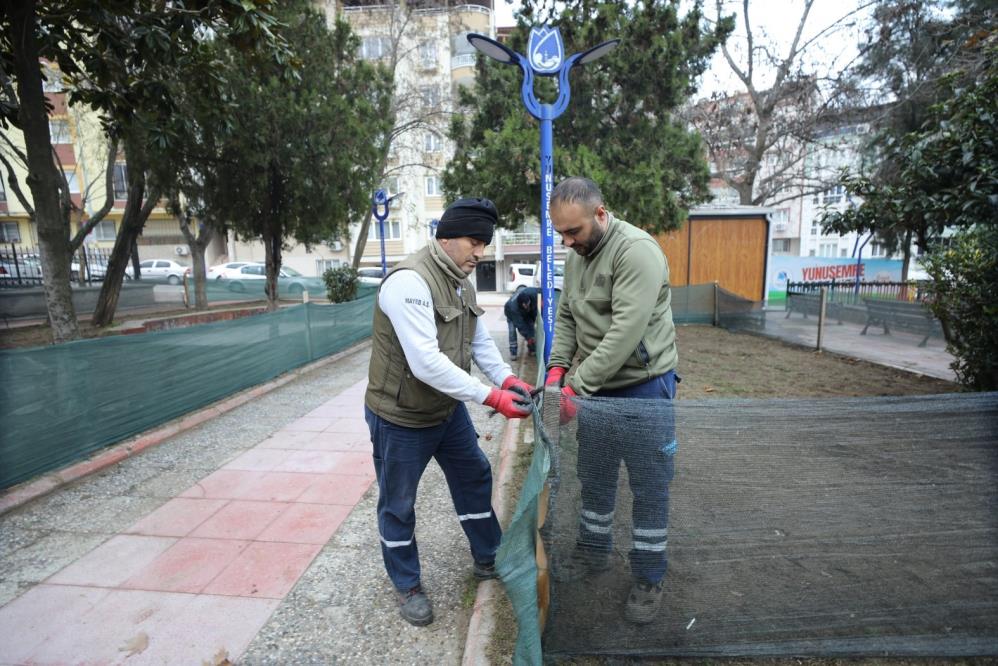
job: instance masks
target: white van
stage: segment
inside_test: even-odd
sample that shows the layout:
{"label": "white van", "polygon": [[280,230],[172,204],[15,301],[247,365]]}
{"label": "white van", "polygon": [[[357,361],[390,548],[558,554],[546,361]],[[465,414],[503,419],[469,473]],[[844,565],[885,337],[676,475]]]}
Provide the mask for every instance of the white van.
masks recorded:
{"label": "white van", "polygon": [[524,288],[534,285],[535,264],[529,264],[515,263],[510,265],[507,286],[508,291],[517,292]]}

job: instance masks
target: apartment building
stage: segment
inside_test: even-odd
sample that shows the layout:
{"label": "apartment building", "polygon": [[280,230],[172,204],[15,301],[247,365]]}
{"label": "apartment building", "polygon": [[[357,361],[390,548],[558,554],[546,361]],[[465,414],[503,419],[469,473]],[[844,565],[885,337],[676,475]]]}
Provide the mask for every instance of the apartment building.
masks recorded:
{"label": "apartment building", "polygon": [[[492,0],[426,0],[404,3],[386,3],[375,0],[345,0],[341,2],[323,2],[319,5],[331,22],[337,15],[347,20],[360,39],[360,57],[394,67],[397,135],[392,144],[382,186],[392,198],[383,229],[373,218],[360,261],[360,266],[381,266],[381,247],[384,240],[385,262],[389,267],[425,246],[433,236],[436,222],[445,210],[441,182],[443,170],[454,153],[454,145],[446,135],[451,116],[456,110],[459,87],[474,84],[475,52],[465,37],[470,32],[495,35]],[[297,245],[284,252],[283,262],[307,275],[320,275],[327,268],[352,262],[357,250],[360,225],[356,224],[349,229],[349,235],[309,249]],[[232,236],[228,240],[228,260],[263,260],[265,250],[261,244],[238,242]],[[491,250],[476,276],[483,287],[495,282],[495,252]]]}

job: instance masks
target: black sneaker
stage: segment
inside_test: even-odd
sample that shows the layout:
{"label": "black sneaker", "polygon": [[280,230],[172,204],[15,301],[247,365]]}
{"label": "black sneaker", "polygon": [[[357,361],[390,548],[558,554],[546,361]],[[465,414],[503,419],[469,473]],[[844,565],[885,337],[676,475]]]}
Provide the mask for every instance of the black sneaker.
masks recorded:
{"label": "black sneaker", "polygon": [[417,586],[406,592],[399,592],[400,613],[404,619],[414,626],[426,626],[432,623],[433,619],[433,612],[432,607],[428,598],[421,588],[421,586]]}
{"label": "black sneaker", "polygon": [[496,570],[494,562],[486,563],[474,562],[473,567],[473,575],[476,580],[481,581],[494,579],[498,579],[499,575]]}
{"label": "black sneaker", "polygon": [[629,621],[636,624],[646,624],[652,621],[657,614],[663,597],[663,585],[661,581],[654,583],[643,581],[635,581],[630,590],[625,607],[625,618]]}

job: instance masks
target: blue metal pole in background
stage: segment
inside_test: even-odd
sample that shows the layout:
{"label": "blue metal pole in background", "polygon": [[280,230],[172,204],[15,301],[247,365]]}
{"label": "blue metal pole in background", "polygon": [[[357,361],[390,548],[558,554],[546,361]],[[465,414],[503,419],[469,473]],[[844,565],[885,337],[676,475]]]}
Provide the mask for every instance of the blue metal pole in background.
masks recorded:
{"label": "blue metal pole in background", "polygon": [[382,279],[387,275],[386,250],[385,243],[385,222],[389,213],[389,201],[386,192],[382,189],[377,189],[372,198],[372,211],[378,222],[379,228],[380,250],[381,257]]}

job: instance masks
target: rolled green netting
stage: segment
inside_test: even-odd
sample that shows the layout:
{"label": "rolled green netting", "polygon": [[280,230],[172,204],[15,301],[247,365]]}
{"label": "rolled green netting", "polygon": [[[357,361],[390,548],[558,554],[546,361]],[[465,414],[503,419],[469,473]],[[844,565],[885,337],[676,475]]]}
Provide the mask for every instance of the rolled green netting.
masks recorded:
{"label": "rolled green netting", "polygon": [[[587,657],[869,657],[998,655],[998,393],[876,398],[678,401],[666,407],[658,400],[592,398],[578,401],[579,417],[559,428],[553,399],[545,412],[544,425],[513,523],[504,536],[501,570],[520,625],[515,664]],[[654,530],[640,528],[632,482],[668,487],[667,571],[661,608],[643,625],[628,620],[624,608],[633,582],[633,556]],[[588,529],[609,529],[613,542],[605,567],[578,579],[560,575]],[[602,435],[586,453],[587,479],[593,476],[593,460],[602,461],[599,476],[617,480],[608,487],[609,505],[586,515],[584,496],[592,507],[594,488],[580,481],[581,449],[575,434],[583,421]],[[547,589],[538,589],[538,558],[541,550],[552,565]],[[538,503],[548,499],[542,549],[536,545]],[[654,472],[656,459],[674,454],[675,475]],[[673,422],[679,445],[670,452],[661,435]],[[550,609],[541,634],[539,601],[550,595]],[[639,452],[628,466],[619,460],[622,451]]]}
{"label": "rolled green netting", "polygon": [[84,340],[49,347],[0,351],[0,370],[5,381],[0,384],[0,487],[8,487],[80,459],[104,447],[270,379],[309,362],[344,349],[369,336],[375,299],[368,297],[340,304],[305,304],[240,319],[137,335],[123,335]]}

